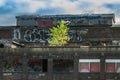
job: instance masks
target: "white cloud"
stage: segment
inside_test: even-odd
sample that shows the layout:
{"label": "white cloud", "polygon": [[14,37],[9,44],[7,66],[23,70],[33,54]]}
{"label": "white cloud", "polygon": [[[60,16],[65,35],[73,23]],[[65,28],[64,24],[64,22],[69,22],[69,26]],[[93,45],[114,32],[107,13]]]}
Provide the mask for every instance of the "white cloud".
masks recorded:
{"label": "white cloud", "polygon": [[50,7],[58,7],[64,10],[65,11],[61,13],[66,14],[74,14],[81,13],[80,9],[79,8],[76,4],[77,3],[66,0],[52,0],[50,4]]}
{"label": "white cloud", "polygon": [[[71,2],[72,1],[66,1],[68,0],[64,1],[59,0],[59,2],[55,2],[55,5],[53,1],[52,5],[53,3],[55,7],[56,5],[60,7],[65,10],[64,13],[71,14],[75,14],[88,13],[101,14],[105,14],[103,13],[107,14],[111,13],[115,13],[115,17],[116,17],[118,18],[114,18],[116,19],[116,23],[120,23],[120,15],[118,15],[119,13],[112,9],[108,8],[107,9],[104,5],[103,7],[104,4],[120,3],[120,1],[118,0],[98,0],[100,1],[96,0],[75,0]],[[82,3],[86,6],[79,6],[81,3],[82,5]],[[84,4],[85,3],[89,3],[91,5]],[[52,0],[54,1],[56,0]]]}
{"label": "white cloud", "polygon": [[[67,0],[15,0],[17,4],[18,3],[25,3],[29,5],[23,8],[19,8],[22,9],[24,9],[22,10],[28,12],[33,13],[35,12],[39,9],[51,8],[49,7],[53,8],[57,7],[62,9],[65,11],[61,13],[65,14],[63,13],[70,14],[79,14],[87,12],[98,13],[102,13],[100,12],[105,13],[115,12],[107,8],[103,7],[103,4],[108,3],[116,3],[120,2],[119,0],[108,0],[110,1],[106,0],[98,0],[100,1],[96,0],[75,0],[71,1]],[[83,4],[81,5],[85,4],[82,2],[86,2],[91,4],[93,4],[87,7],[81,7],[78,5]],[[87,6],[86,3],[85,6]]]}
{"label": "white cloud", "polygon": [[30,1],[29,4],[28,8],[29,12],[32,12],[33,13],[37,11],[38,9],[43,8],[47,8],[46,2],[42,1]]}
{"label": "white cloud", "polygon": [[[106,0],[108,1],[103,0],[97,1],[99,0],[75,0],[71,1],[67,0],[51,0],[51,2],[49,6],[54,7],[59,7],[65,11],[62,13],[71,14],[76,14],[87,13],[91,12],[92,13],[113,13],[114,11],[108,8],[106,8],[102,5],[106,3],[118,2],[119,1],[120,2],[119,0],[108,0],[110,1]],[[91,4],[89,7],[87,4],[84,4],[85,2]],[[79,6],[80,4],[85,5],[85,6]],[[86,5],[88,7],[85,7]]]}
{"label": "white cloud", "polygon": [[76,0],[76,2],[88,2],[99,5],[106,3],[116,3],[120,2],[119,0],[98,0],[100,1],[96,0]]}
{"label": "white cloud", "polygon": [[0,6],[3,6],[5,2],[4,0],[0,0]]}
{"label": "white cloud", "polygon": [[[75,14],[90,13],[97,13],[97,14],[101,13],[105,14],[103,13],[115,13],[117,18],[116,17],[116,22],[119,23],[120,21],[120,17],[119,13],[112,9],[108,8],[107,9],[104,5],[103,7],[104,4],[115,3],[120,3],[120,0],[98,0],[100,1],[96,0],[71,0],[73,1],[69,0],[0,0],[0,6],[1,6],[5,4],[5,1],[13,1],[17,4],[21,4],[23,3],[27,5],[25,6],[20,6],[18,7],[17,5],[17,10],[13,12],[15,13],[11,14],[7,13],[9,14],[2,16],[4,15],[1,15],[0,24],[1,25],[4,21],[4,24],[6,19],[6,24],[11,23],[11,24],[15,24],[15,15],[27,13],[33,14],[36,13],[37,10],[42,9],[46,9],[47,11],[47,8],[55,8],[62,9],[63,12],[60,13],[65,14]],[[12,21],[8,21],[8,19],[11,19],[14,18],[13,21],[12,23]],[[13,16],[11,17],[9,17],[9,15]]]}

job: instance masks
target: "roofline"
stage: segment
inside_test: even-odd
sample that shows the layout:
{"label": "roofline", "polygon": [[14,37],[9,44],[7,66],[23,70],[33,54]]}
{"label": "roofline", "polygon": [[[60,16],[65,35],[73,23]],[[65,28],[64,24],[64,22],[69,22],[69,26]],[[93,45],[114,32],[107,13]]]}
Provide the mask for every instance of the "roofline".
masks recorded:
{"label": "roofline", "polygon": [[81,17],[90,16],[96,16],[109,15],[113,15],[111,16],[115,17],[114,13],[110,13],[112,14],[65,14],[53,15],[39,15],[41,14],[35,15],[37,14],[33,15],[24,15],[16,16],[16,18],[23,17],[36,17],[34,18],[39,17],[48,17],[49,16],[53,17],[62,16],[83,16]]}

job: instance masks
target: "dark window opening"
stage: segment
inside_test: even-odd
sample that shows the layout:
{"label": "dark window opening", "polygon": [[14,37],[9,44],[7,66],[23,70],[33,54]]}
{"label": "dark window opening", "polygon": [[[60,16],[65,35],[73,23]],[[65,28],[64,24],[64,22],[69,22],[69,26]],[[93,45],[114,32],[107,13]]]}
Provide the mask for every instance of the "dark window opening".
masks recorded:
{"label": "dark window opening", "polygon": [[0,42],[0,48],[4,48],[4,44],[1,44]]}
{"label": "dark window opening", "polygon": [[43,67],[42,68],[43,72],[47,72],[47,69],[48,63],[47,59],[43,59],[43,64],[42,62]]}
{"label": "dark window opening", "polygon": [[47,59],[29,59],[28,62],[28,71],[31,72],[47,72],[47,66],[48,62]]}
{"label": "dark window opening", "polygon": [[53,72],[57,73],[58,71],[58,73],[61,72],[73,72],[74,68],[73,69],[74,65],[74,61],[70,59],[64,59],[66,60],[60,59],[59,60],[55,59],[57,60],[53,60]]}
{"label": "dark window opening", "polygon": [[6,72],[21,72],[23,69],[22,65],[23,67],[22,59],[19,57],[14,57],[10,56],[8,57],[4,57],[3,62],[3,71]]}

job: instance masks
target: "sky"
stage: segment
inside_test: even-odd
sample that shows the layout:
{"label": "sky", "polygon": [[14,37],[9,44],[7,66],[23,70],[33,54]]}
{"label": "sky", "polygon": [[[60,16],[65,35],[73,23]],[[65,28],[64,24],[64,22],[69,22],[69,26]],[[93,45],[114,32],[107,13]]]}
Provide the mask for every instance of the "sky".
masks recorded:
{"label": "sky", "polygon": [[36,14],[35,15],[39,14],[42,15],[49,15],[66,14],[102,14],[113,13],[115,14],[115,18],[116,24],[120,24],[120,0],[0,0],[0,26],[15,26],[16,24],[16,20],[15,16],[24,15],[32,15]]}

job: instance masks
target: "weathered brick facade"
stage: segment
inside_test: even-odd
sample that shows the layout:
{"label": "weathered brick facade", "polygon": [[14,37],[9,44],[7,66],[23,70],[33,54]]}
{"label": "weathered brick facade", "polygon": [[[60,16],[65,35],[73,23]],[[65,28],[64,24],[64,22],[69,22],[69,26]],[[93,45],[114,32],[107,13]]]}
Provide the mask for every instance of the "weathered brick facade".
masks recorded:
{"label": "weathered brick facade", "polygon": [[[68,32],[71,37],[71,39],[66,46],[86,46],[84,45],[93,46],[104,46],[119,45],[120,35],[119,36],[120,28],[120,27],[73,27],[69,29],[69,32]],[[47,47],[47,41],[50,37],[50,35],[49,28],[45,28],[29,27],[22,27],[12,26],[14,27],[10,27],[0,28],[0,34],[1,32],[0,36],[1,40],[8,40],[12,41],[15,40],[15,41],[23,43],[30,47],[30,46],[39,47],[42,45],[46,45]],[[115,41],[115,45],[114,43]]]}
{"label": "weathered brick facade", "polygon": [[[50,47],[48,43],[47,45],[47,40],[50,38],[49,33],[50,35],[49,28],[47,27],[43,27],[43,23],[40,20],[39,26],[25,26],[24,27],[19,25],[17,26],[12,26],[4,27],[0,28],[0,42],[6,44],[6,43],[11,44],[13,40],[14,41],[25,44],[25,48],[14,48],[16,49],[8,48],[1,48],[0,51],[0,80],[119,80],[120,78],[120,46],[120,36],[119,31],[120,33],[120,27],[115,27],[105,26],[88,27],[74,26],[70,27],[69,34],[71,36],[71,40],[68,43],[68,44],[63,47]],[[112,17],[110,16],[113,20],[113,14]],[[40,26],[42,23],[42,27],[40,27]],[[25,25],[27,25],[26,22]],[[111,22],[110,25],[112,25]]]}
{"label": "weathered brick facade", "polygon": [[[119,80],[120,78],[120,71],[118,70],[120,67],[120,66],[116,67],[108,66],[113,68],[106,68],[108,63],[107,61],[114,60],[108,65],[113,64],[115,64],[117,60],[117,63],[120,63],[120,56],[119,51],[120,53],[120,48],[118,47],[91,47],[87,48],[87,52],[85,48],[83,49],[79,47],[43,47],[41,48],[20,48],[12,49],[8,48],[0,49],[0,64],[3,64],[1,65],[0,66],[0,80],[62,80],[60,79],[65,80]],[[95,69],[99,69],[100,70],[95,72],[90,70],[90,72],[81,72],[79,69],[81,68],[80,64],[82,63],[79,61],[84,59],[86,64],[86,60],[92,61],[91,63],[95,61],[96,62],[95,60],[99,60],[98,63],[100,64],[98,68]],[[115,67],[115,70],[111,72],[108,72],[114,69]],[[106,69],[110,69],[109,70],[107,73]],[[42,64],[40,64],[41,62],[42,60]],[[57,64],[56,62],[57,60]],[[93,67],[95,68],[95,66]],[[35,67],[36,66],[38,67]]]}

